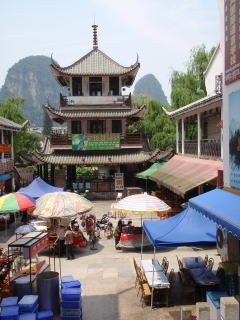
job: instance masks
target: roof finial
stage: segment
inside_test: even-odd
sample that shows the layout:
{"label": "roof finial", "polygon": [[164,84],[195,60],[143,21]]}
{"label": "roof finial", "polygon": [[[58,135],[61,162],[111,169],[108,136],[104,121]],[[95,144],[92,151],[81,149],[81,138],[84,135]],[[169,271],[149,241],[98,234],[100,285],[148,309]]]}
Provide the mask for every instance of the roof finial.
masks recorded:
{"label": "roof finial", "polygon": [[94,23],[94,25],[92,25],[93,31],[93,47],[94,49],[98,48],[97,32],[97,27],[99,26]]}

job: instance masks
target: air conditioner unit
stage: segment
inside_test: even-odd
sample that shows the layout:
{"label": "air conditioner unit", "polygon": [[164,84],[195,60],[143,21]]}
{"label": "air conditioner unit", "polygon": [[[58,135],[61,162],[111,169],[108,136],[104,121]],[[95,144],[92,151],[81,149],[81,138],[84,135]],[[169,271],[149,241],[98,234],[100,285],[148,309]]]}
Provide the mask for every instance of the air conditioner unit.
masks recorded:
{"label": "air conditioner unit", "polygon": [[240,240],[231,233],[226,231],[226,230],[219,227],[217,227],[216,239],[217,243],[217,250],[221,257],[221,260],[224,262],[228,261],[229,262],[240,262]]}

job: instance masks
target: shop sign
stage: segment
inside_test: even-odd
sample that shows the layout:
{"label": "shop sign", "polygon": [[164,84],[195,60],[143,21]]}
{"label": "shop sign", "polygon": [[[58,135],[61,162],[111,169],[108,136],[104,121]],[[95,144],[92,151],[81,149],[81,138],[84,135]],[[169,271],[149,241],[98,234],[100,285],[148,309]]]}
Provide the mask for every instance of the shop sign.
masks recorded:
{"label": "shop sign", "polygon": [[54,176],[55,180],[55,185],[56,187],[65,188],[66,184],[66,173],[64,169],[56,169],[55,172]]}
{"label": "shop sign", "polygon": [[115,191],[123,191],[124,189],[124,173],[115,173]]}
{"label": "shop sign", "polygon": [[240,189],[240,128],[239,111],[240,91],[237,91],[230,94],[229,95],[229,158],[230,182],[230,186],[233,188]]}
{"label": "shop sign", "polygon": [[239,8],[240,10],[239,0],[233,0],[229,1],[225,1],[224,8],[224,26],[225,32],[224,30],[225,42],[225,84],[227,85],[239,79],[240,79],[240,49],[239,51],[240,41],[239,37],[240,33],[239,31],[240,29],[240,13]]}
{"label": "shop sign", "polygon": [[[29,258],[34,256],[40,251],[48,246],[49,242],[49,239],[47,234],[45,237],[44,237],[38,242],[32,246],[31,245],[30,251],[28,248],[24,248],[24,257],[25,259],[29,259]],[[29,250],[30,252],[30,257],[29,254]]]}
{"label": "shop sign", "polygon": [[0,144],[0,153],[11,153],[11,144]]}
{"label": "shop sign", "polygon": [[110,133],[112,134],[73,134],[72,137],[72,150],[110,150],[119,149],[120,147],[120,134],[116,134]]}

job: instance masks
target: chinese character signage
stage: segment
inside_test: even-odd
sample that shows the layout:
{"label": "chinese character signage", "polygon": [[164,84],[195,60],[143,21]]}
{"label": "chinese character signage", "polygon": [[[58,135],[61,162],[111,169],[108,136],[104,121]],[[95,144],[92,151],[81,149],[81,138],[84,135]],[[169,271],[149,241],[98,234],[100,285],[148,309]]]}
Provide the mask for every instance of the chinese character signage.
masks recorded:
{"label": "chinese character signage", "polygon": [[0,144],[0,153],[10,153],[11,151],[11,144]]}
{"label": "chinese character signage", "polygon": [[55,185],[56,187],[65,188],[66,186],[66,171],[63,169],[57,169],[56,168],[54,177],[55,179]]}
{"label": "chinese character signage", "polygon": [[115,191],[120,191],[124,190],[124,174],[122,173],[115,173]]}
{"label": "chinese character signage", "polygon": [[239,10],[240,10],[239,0],[225,0],[224,9],[224,26],[225,30],[224,35],[225,33],[225,84],[227,85],[239,79],[240,79],[240,41],[239,37],[240,33],[239,31],[240,23],[240,14]]}
{"label": "chinese character signage", "polygon": [[108,150],[119,149],[120,147],[120,134],[115,134],[111,133],[113,134],[73,134],[72,137],[72,150]]}
{"label": "chinese character signage", "polygon": [[239,103],[240,99],[240,91],[232,92],[229,96],[229,157],[230,179],[230,186],[237,189],[240,189],[240,116],[239,118],[240,107]]}

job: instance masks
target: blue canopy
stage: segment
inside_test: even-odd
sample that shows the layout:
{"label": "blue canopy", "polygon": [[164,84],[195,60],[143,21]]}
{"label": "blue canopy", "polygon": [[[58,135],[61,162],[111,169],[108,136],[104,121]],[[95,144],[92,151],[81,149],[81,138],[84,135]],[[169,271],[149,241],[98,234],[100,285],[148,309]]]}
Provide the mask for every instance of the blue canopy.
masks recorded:
{"label": "blue canopy", "polygon": [[214,223],[206,219],[201,215],[197,213],[190,208],[188,208],[180,213],[170,218],[158,221],[144,221],[143,225],[145,233],[150,241],[154,247],[167,247],[190,246],[215,245],[216,241],[216,227]]}
{"label": "blue canopy", "polygon": [[205,216],[219,225],[223,228],[240,238],[240,196],[236,194],[220,189],[215,189],[213,190],[193,198],[189,200],[189,205],[191,209]]}
{"label": "blue canopy", "polygon": [[54,192],[63,191],[63,188],[54,187],[54,186],[48,184],[43,180],[39,177],[35,179],[26,187],[20,188],[18,191],[18,192],[26,194],[34,198],[38,198],[45,194]]}

